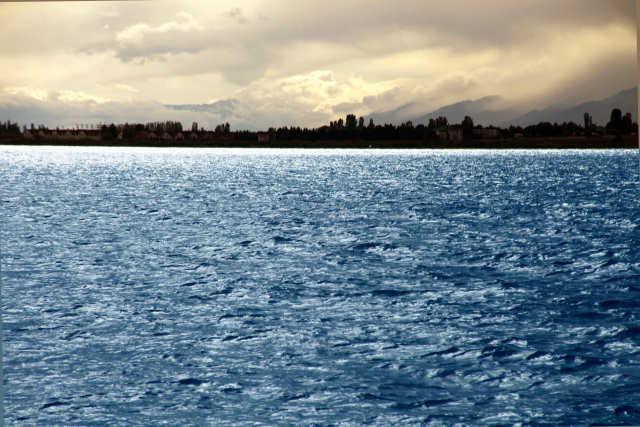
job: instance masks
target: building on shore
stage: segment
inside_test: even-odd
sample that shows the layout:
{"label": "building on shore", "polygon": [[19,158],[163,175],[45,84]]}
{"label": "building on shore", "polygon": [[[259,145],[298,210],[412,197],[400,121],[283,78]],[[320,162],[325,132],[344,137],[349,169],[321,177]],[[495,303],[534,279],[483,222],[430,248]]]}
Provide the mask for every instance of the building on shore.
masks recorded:
{"label": "building on shore", "polygon": [[445,126],[443,126],[435,129],[435,131],[437,136],[439,136],[440,140],[463,140],[463,130],[460,128],[452,128]]}
{"label": "building on shore", "polygon": [[494,138],[498,137],[499,133],[498,134],[498,129],[482,128],[484,129],[474,129],[473,131],[474,135],[479,135],[483,139],[487,139]]}
{"label": "building on shore", "polygon": [[[93,140],[98,141],[102,140],[102,134],[101,130],[95,129],[49,129],[43,127],[39,128],[26,129],[21,135],[24,139],[33,140]],[[163,140],[168,141],[191,140],[224,140],[231,139],[232,135],[228,132],[202,131],[164,131],[153,130],[151,131],[140,131],[134,136],[140,140]],[[123,132],[119,130],[116,139],[120,140],[123,139]],[[270,136],[269,140],[273,140],[275,136],[268,133],[265,133]]]}
{"label": "building on shore", "polygon": [[[37,139],[48,140],[93,140],[98,141],[102,139],[100,130],[79,129],[51,129],[41,128],[39,129],[27,129],[23,134],[23,138],[31,140]],[[117,139],[122,139],[122,135],[120,133]]]}
{"label": "building on shore", "polygon": [[184,133],[183,135],[182,131],[169,131],[171,132],[167,132],[171,137],[172,140],[184,140],[185,138]]}
{"label": "building on shore", "polygon": [[257,133],[258,141],[274,141],[275,139],[275,134],[274,132],[270,132],[258,131]]}
{"label": "building on shore", "polygon": [[198,140],[209,140],[213,138],[212,132],[208,131],[195,131],[197,132],[192,132],[192,134],[196,134]]}
{"label": "building on shore", "polygon": [[219,135],[212,131],[141,131],[138,135],[138,139],[157,140],[201,140],[224,139]]}

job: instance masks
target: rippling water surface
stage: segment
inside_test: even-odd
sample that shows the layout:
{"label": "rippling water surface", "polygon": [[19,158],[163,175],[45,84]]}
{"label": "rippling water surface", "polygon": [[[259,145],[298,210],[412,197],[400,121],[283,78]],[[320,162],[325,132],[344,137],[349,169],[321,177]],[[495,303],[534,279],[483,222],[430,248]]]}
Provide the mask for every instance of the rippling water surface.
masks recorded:
{"label": "rippling water surface", "polygon": [[364,151],[70,148],[1,147],[0,176],[5,423],[14,426],[289,425],[568,426],[640,424],[640,219],[637,151]]}

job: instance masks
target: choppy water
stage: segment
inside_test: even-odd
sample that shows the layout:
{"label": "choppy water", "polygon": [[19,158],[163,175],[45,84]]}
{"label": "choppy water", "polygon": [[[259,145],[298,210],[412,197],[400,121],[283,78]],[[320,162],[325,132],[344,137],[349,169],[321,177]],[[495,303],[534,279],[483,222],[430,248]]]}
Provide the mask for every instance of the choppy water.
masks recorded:
{"label": "choppy water", "polygon": [[368,151],[45,148],[0,148],[0,177],[5,425],[123,426],[288,425],[568,426],[640,424],[640,219],[637,151]]}

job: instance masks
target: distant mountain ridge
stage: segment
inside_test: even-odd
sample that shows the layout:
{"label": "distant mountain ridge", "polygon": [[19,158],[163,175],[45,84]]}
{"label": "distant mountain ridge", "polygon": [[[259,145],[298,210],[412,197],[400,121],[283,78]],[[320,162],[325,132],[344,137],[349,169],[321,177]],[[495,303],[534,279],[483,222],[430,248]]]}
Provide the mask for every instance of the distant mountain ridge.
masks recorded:
{"label": "distant mountain ridge", "polygon": [[[470,116],[476,124],[487,126],[492,125],[505,128],[511,125],[524,127],[542,122],[560,123],[572,121],[578,124],[582,123],[584,113],[588,112],[592,117],[594,123],[603,126],[609,121],[611,112],[615,107],[621,109],[623,114],[630,112],[634,121],[638,120],[638,87],[634,87],[599,101],[585,102],[570,108],[563,107],[562,104],[555,104],[540,110],[526,110],[522,105],[515,105],[499,95],[488,96],[475,100],[467,100],[441,107],[427,114],[418,115],[420,110],[424,111],[426,105],[435,105],[437,99],[428,99],[416,100],[392,110],[373,113],[366,116],[366,124],[371,117],[376,125],[391,123],[396,125],[411,120],[414,126],[420,124],[428,125],[429,119],[435,119],[440,116],[447,117],[449,123],[461,123],[465,116]],[[219,115],[221,122],[232,122],[233,126],[259,131],[255,124],[255,119],[260,116],[260,122],[267,122],[273,114],[280,115],[287,112],[285,105],[267,104],[259,108],[254,108],[249,104],[237,99],[227,99],[208,104],[163,105],[167,108],[179,111],[190,111]]]}
{"label": "distant mountain ridge", "polygon": [[427,124],[430,118],[434,119],[439,116],[447,117],[450,123],[461,123],[465,116],[470,116],[476,124],[481,124],[485,126],[492,124],[499,127],[520,126],[524,127],[542,122],[574,122],[580,124],[583,120],[584,113],[588,113],[598,125],[603,126],[608,122],[611,116],[611,111],[615,108],[621,109],[623,114],[630,112],[637,122],[638,106],[638,86],[633,88],[621,91],[614,95],[599,101],[589,101],[567,109],[555,104],[540,110],[532,110],[522,114],[522,110],[517,106],[496,110],[488,109],[480,111],[484,105],[498,104],[505,98],[497,97],[485,97],[475,101],[465,101],[443,107],[433,112],[413,120],[414,125],[419,124]]}
{"label": "distant mountain ridge", "polygon": [[[542,110],[534,110],[513,120],[510,124],[517,126],[526,126],[543,122],[559,123],[572,121],[578,124],[582,123],[584,113],[587,112],[592,116],[594,122],[603,127],[610,119],[611,111],[616,108],[621,109],[623,115],[630,111],[632,118],[637,123],[638,107],[638,86],[622,91],[617,94],[600,101],[589,101],[568,109],[555,109],[552,107]],[[505,121],[502,126],[508,126]]]}
{"label": "distant mountain ridge", "polygon": [[223,121],[231,117],[240,118],[246,118],[253,109],[248,104],[236,99],[228,99],[209,104],[201,104],[163,105],[167,108],[179,111],[187,111],[202,112],[220,115]]}
{"label": "distant mountain ridge", "polygon": [[445,106],[428,114],[424,115],[413,120],[414,126],[418,124],[428,125],[429,119],[435,119],[441,116],[446,117],[450,123],[458,123],[462,122],[465,116],[472,116],[482,114],[487,115],[494,109],[506,106],[506,101],[504,97],[498,95],[482,97],[475,101],[468,100]]}
{"label": "distant mountain ridge", "polygon": [[417,99],[392,110],[378,111],[373,112],[366,116],[366,122],[368,123],[372,118],[375,124],[396,123],[396,124],[410,120],[414,117],[432,109],[434,105],[438,105],[439,103],[437,98],[433,98],[429,99]]}
{"label": "distant mountain ridge", "polygon": [[603,100],[586,102],[570,108],[563,107],[560,103],[552,105],[540,110],[533,110],[527,111],[524,107],[517,105],[510,105],[506,99],[498,95],[484,97],[474,101],[468,100],[444,106],[429,113],[417,117],[408,115],[411,110],[416,107],[416,103],[412,102],[392,110],[369,114],[366,119],[372,118],[375,124],[393,123],[397,125],[408,120],[412,121],[413,125],[422,124],[427,125],[430,119],[435,119],[440,116],[447,117],[449,123],[461,123],[465,116],[471,116],[475,123],[485,126],[492,125],[502,127],[507,127],[511,125],[524,127],[542,122],[560,123],[572,121],[576,123],[582,123],[584,113],[588,111],[597,125],[604,125],[609,121],[611,112],[615,108],[621,109],[623,114],[631,111],[633,119],[637,122],[638,106],[638,88],[634,87],[620,92]]}
{"label": "distant mountain ridge", "polygon": [[165,104],[163,107],[178,111],[191,111],[201,113],[206,113],[220,116],[220,124],[227,122],[231,122],[232,128],[237,129],[256,131],[263,130],[260,126],[256,126],[254,121],[257,110],[247,103],[234,98],[222,100],[213,103],[203,104],[183,104],[177,105]]}
{"label": "distant mountain ridge", "polygon": [[[465,116],[470,116],[476,121],[476,117],[482,117],[482,121],[494,122],[503,116],[509,103],[505,98],[499,95],[493,95],[484,97],[477,100],[467,100],[444,106],[437,109],[427,114],[422,114],[416,118],[416,114],[411,115],[412,111],[419,107],[419,103],[413,102],[401,106],[393,110],[383,112],[373,113],[366,117],[366,122],[370,117],[377,124],[391,123],[398,124],[410,120],[414,126],[420,124],[427,125],[430,119],[435,119],[441,116],[446,117],[450,123],[459,123],[463,120]],[[509,118],[516,117],[522,113],[522,111],[514,111],[510,113]]]}

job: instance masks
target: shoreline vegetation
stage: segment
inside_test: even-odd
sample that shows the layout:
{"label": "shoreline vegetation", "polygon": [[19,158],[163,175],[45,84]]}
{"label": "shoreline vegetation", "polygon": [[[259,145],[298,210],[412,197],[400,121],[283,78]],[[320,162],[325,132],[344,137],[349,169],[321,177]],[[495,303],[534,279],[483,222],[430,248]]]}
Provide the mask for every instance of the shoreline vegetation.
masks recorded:
{"label": "shoreline vegetation", "polygon": [[595,136],[549,137],[514,139],[486,139],[453,141],[407,140],[378,141],[350,140],[316,141],[293,140],[287,141],[276,141],[218,140],[203,141],[191,140],[172,141],[124,140],[98,141],[89,139],[79,140],[26,140],[22,138],[8,138],[0,139],[0,145],[36,146],[113,147],[148,147],[185,148],[269,148],[290,149],[294,148],[307,149],[639,149],[639,139],[637,135],[626,135],[618,138],[614,136]]}
{"label": "shoreline vegetation", "polygon": [[293,148],[360,149],[604,149],[608,148],[625,149],[639,149],[638,124],[632,121],[632,115],[628,112],[623,116],[620,109],[612,109],[611,119],[604,127],[595,125],[587,111],[583,114],[584,125],[571,122],[555,123],[541,122],[536,125],[502,128],[491,126],[474,125],[473,119],[467,115],[460,124],[450,124],[446,117],[430,118],[427,125],[419,124],[414,127],[410,120],[397,126],[392,124],[374,125],[372,118],[365,127],[364,118],[348,113],[345,120],[331,121],[330,125],[312,129],[296,127],[269,128],[267,132],[231,131],[229,123],[217,125],[214,131],[208,131],[194,122],[189,130],[184,129],[181,123],[175,121],[123,124],[78,125],[70,129],[50,129],[44,125],[23,127],[21,133],[18,123],[0,123],[0,145],[61,146],[129,147]]}

